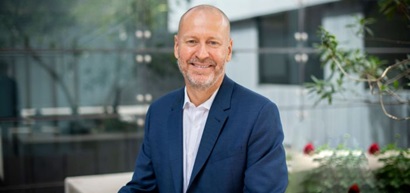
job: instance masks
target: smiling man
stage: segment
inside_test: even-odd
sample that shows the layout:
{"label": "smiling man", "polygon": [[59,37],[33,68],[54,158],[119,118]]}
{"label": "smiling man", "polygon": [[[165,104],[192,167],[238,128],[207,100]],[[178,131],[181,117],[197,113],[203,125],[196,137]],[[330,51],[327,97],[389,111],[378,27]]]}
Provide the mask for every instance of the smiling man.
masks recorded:
{"label": "smiling man", "polygon": [[147,113],[144,138],[131,181],[120,189],[119,193],[134,192],[191,193],[234,193],[247,192],[252,193],[260,192],[285,193],[288,181],[288,176],[284,149],[282,144],[284,138],[279,113],[276,105],[266,98],[239,85],[225,75],[225,64],[231,60],[233,43],[230,37],[230,22],[224,13],[216,7],[208,5],[199,5],[188,10],[181,18],[178,32],[174,39],[174,54],[178,62],[179,68],[185,80],[185,87],[172,92],[153,102]]}
{"label": "smiling man", "polygon": [[192,9],[196,11],[188,11],[181,19],[178,33],[175,37],[175,45],[174,52],[175,56],[178,60],[179,67],[185,79],[187,89],[189,96],[192,92],[191,100],[196,105],[200,104],[210,97],[219,87],[222,82],[224,74],[224,65],[231,59],[232,51],[232,41],[230,38],[230,27],[228,19],[225,15],[212,7],[204,6],[200,6]]}

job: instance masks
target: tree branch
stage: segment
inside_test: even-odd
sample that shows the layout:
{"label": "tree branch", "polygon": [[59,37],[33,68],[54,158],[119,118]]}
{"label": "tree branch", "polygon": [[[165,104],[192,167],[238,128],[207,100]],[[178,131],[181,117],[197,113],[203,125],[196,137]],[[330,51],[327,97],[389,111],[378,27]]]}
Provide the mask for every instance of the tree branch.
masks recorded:
{"label": "tree branch", "polygon": [[383,96],[380,92],[379,97],[380,105],[381,105],[383,112],[386,116],[392,119],[400,121],[403,120],[410,120],[410,116],[404,117],[398,117],[391,114],[386,110],[383,99]]}

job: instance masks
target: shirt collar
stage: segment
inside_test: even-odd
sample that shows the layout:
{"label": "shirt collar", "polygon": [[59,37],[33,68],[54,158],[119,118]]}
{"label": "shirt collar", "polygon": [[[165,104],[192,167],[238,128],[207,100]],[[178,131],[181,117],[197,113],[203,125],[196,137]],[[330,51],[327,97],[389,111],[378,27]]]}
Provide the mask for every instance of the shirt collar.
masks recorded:
{"label": "shirt collar", "polygon": [[[214,100],[219,89],[219,87],[211,96],[208,100],[198,106],[198,107],[202,107],[208,109],[206,110],[210,110],[212,104]],[[183,109],[185,109],[190,103],[193,106],[195,106],[190,100],[188,96],[186,86],[184,89],[184,102]]]}

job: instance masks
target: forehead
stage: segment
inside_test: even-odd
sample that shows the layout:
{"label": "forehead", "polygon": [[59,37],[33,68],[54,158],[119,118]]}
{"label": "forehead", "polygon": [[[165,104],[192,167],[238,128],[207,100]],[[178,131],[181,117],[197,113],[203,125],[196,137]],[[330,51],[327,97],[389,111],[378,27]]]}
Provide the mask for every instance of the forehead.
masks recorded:
{"label": "forehead", "polygon": [[218,11],[214,9],[201,9],[197,9],[191,10],[184,15],[181,19],[178,32],[179,35],[198,32],[199,33],[212,33],[216,32],[220,35],[229,35],[229,31],[230,29],[229,22],[223,14]]}

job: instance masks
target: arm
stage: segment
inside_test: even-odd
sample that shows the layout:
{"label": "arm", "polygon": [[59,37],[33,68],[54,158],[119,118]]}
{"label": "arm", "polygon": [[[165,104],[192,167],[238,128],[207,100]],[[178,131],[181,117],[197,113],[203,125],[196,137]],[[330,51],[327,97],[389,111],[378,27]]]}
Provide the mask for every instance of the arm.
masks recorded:
{"label": "arm", "polygon": [[279,112],[275,104],[269,102],[263,106],[257,117],[248,143],[247,162],[247,167],[245,173],[244,188],[244,192],[282,193],[285,192],[288,182],[288,176],[285,152],[282,144],[284,137],[280,119]]}
{"label": "arm", "polygon": [[149,123],[150,111],[148,111],[146,119],[144,138],[136,163],[135,169],[131,181],[121,188],[118,193],[153,193],[158,192],[156,183],[156,179],[151,159],[151,149],[149,139]]}

